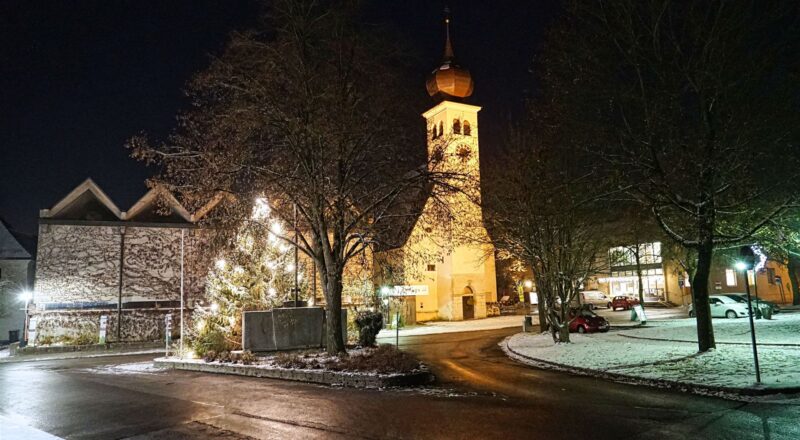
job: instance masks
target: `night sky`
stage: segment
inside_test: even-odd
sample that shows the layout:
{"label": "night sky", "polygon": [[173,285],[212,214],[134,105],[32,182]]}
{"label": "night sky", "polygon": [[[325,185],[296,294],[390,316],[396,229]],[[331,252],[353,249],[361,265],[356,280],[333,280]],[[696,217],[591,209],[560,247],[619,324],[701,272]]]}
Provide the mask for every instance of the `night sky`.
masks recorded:
{"label": "night sky", "polygon": [[[123,146],[126,140],[142,130],[157,138],[165,136],[174,125],[176,112],[186,105],[181,89],[192,74],[208,65],[209,55],[220,52],[230,31],[253,26],[261,5],[256,1],[6,1],[0,2],[0,217],[17,230],[35,233],[39,208],[49,208],[85,179],[91,176],[124,212],[145,192],[144,179],[154,172],[129,158]],[[481,106],[481,149],[487,151],[508,119],[520,112],[523,94],[536,87],[528,71],[546,26],[558,11],[557,0],[513,1],[468,0],[451,3],[453,41],[457,60],[471,71],[477,86],[471,102]],[[442,1],[388,1],[369,1],[369,19],[395,27],[420,59],[419,93],[425,94],[424,77],[440,61],[443,47]]]}

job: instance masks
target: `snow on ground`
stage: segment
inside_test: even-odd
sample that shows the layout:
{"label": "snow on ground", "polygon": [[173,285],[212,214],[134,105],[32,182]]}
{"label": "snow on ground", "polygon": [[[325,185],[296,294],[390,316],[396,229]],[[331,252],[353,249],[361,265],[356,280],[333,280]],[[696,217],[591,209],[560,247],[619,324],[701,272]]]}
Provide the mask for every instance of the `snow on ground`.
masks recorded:
{"label": "snow on ground", "polygon": [[[577,367],[630,376],[641,379],[657,379],[709,386],[745,388],[755,386],[755,371],[750,343],[749,324],[747,319],[713,319],[717,342],[729,342],[738,344],[719,344],[716,350],[697,355],[695,323],[693,319],[674,319],[676,320],[650,321],[646,327],[613,332],[584,335],[572,334],[572,344],[554,345],[549,334],[517,334],[507,340],[508,350],[527,357],[571,367]],[[758,349],[763,386],[768,388],[785,387],[800,387],[800,373],[796,368],[800,361],[800,314],[780,314],[770,321],[758,320],[756,326],[758,341],[774,345],[759,345]],[[525,358],[515,357],[525,363]],[[775,344],[794,344],[781,346]]]}
{"label": "snow on ground", "polygon": [[[777,344],[794,344],[800,346],[800,314],[796,313],[787,314],[783,313],[774,315],[772,320],[763,319],[754,321],[758,343]],[[649,321],[647,328],[625,331],[620,334],[645,338],[668,339],[692,342],[697,342],[695,322],[694,318],[659,321]],[[724,343],[751,343],[749,320],[744,318],[731,319],[721,318],[716,318],[712,320],[715,333],[716,341]]]}
{"label": "snow on ground", "polygon": [[6,358],[10,356],[10,351],[8,347],[5,348],[1,349],[0,350],[0,358]]}
{"label": "snow on ground", "polygon": [[[521,327],[525,316],[519,315],[511,315],[507,316],[503,316],[462,321],[437,321],[399,329],[399,336],[412,336],[473,331],[490,330],[514,327]],[[379,333],[378,338],[395,338],[395,329],[385,328]]]}
{"label": "snow on ground", "polygon": [[30,426],[28,418],[18,415],[12,414],[8,415],[0,414],[0,439],[50,440],[59,440],[61,438],[37,429]]}
{"label": "snow on ground", "polygon": [[120,375],[143,374],[155,374],[164,370],[158,367],[155,367],[151,361],[143,362],[103,366],[91,368],[84,370],[92,373],[103,374]]}

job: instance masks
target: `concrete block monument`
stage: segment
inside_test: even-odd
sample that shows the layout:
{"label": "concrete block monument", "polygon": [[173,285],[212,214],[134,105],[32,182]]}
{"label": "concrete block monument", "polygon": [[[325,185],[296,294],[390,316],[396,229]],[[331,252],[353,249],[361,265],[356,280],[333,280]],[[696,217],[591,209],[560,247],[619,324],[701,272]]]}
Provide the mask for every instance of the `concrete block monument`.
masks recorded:
{"label": "concrete block monument", "polygon": [[[325,347],[325,310],[318,307],[298,307],[296,308],[278,308],[268,311],[246,311],[243,315],[243,328],[242,341],[243,349],[256,352]],[[347,311],[342,309],[342,322],[347,323]],[[346,325],[343,325],[343,336],[346,341]]]}

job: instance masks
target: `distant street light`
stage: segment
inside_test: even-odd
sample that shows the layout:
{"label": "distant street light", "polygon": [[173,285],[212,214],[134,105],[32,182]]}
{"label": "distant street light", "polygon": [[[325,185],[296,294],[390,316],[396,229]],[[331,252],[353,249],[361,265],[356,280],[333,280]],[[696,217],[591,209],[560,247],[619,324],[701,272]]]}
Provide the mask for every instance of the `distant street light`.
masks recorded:
{"label": "distant street light", "polygon": [[524,283],[525,288],[531,289],[533,286],[533,282],[530,280],[525,280]]}
{"label": "distant street light", "polygon": [[755,259],[755,255],[752,249],[748,246],[743,246],[740,250],[740,254],[741,260],[736,263],[734,267],[743,272],[746,290],[748,306],[748,316],[751,333],[751,337],[756,377],[756,382],[761,383],[760,371],[757,348],[756,336],[754,323],[752,302],[747,271],[754,267]]}

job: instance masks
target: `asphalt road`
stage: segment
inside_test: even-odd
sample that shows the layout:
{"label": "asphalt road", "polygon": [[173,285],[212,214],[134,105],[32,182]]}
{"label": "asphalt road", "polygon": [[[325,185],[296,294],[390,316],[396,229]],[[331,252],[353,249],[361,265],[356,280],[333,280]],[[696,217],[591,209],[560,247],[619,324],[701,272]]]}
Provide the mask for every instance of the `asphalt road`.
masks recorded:
{"label": "asphalt road", "polygon": [[479,439],[800,439],[800,406],[769,403],[745,403],[626,385],[529,368],[506,358],[496,343],[517,329],[404,337],[400,345],[415,352],[432,367],[440,382],[428,388],[384,391],[344,389],[264,379],[147,369],[148,356],[128,356],[0,364],[0,415],[64,438],[153,438],[157,439],[246,438],[448,439],[452,438]]}

